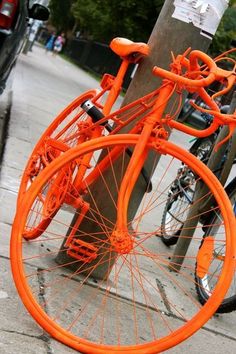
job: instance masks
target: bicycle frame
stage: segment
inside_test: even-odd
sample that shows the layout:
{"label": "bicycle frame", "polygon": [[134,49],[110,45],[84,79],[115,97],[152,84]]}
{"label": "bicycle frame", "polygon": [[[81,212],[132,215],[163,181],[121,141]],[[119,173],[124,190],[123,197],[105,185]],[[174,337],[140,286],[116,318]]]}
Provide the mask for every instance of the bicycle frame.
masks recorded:
{"label": "bicycle frame", "polygon": [[[160,150],[163,141],[168,138],[168,133],[165,127],[175,128],[185,133],[193,135],[197,137],[204,137],[210,135],[216,131],[220,124],[220,120],[214,119],[210,126],[205,129],[200,131],[196,129],[186,126],[180,122],[175,121],[172,117],[164,114],[167,103],[180,84],[184,85],[192,92],[197,92],[207,105],[215,114],[219,113],[219,107],[207,93],[204,88],[216,79],[215,73],[218,69],[216,64],[200,51],[194,51],[190,54],[194,71],[197,69],[197,61],[198,59],[209,65],[210,71],[207,78],[193,80],[171,72],[167,72],[159,68],[154,68],[153,73],[165,77],[161,87],[140,99],[110,115],[106,115],[94,123],[89,116],[87,119],[89,123],[87,128],[78,130],[78,141],[82,143],[88,140],[92,141],[102,135],[103,127],[110,119],[116,124],[115,128],[110,134],[115,134],[122,131],[122,128],[143,114],[145,115],[138,122],[129,132],[129,134],[139,134],[139,140],[132,154],[118,194],[117,209],[117,219],[114,234],[111,238],[117,252],[127,252],[127,249],[123,249],[122,243],[128,247],[132,247],[132,241],[127,228],[127,216],[129,200],[135,184],[144,165],[147,155],[146,145],[152,135],[157,138]],[[75,207],[80,207],[82,202],[79,196],[80,190],[86,189],[85,184],[89,185],[98,179],[100,171],[104,172],[110,159],[115,160],[119,157],[120,151],[114,148],[112,155],[110,154],[92,171],[89,177],[85,177],[92,155],[88,153],[79,163],[73,185],[77,199],[74,203],[73,198],[66,197],[65,202]],[[112,80],[110,76],[106,76],[102,83],[103,91],[95,97],[93,99],[99,107],[99,98],[109,89],[110,91],[105,106],[105,112],[110,110],[112,105],[118,94],[125,73],[129,63],[128,59],[124,59],[119,71],[117,75],[117,79]],[[185,57],[181,56],[180,61],[183,66],[189,67]],[[61,142],[52,141],[52,146],[56,147],[60,150]],[[57,199],[60,207],[62,197],[64,192]],[[68,148],[61,146],[61,151],[66,151]],[[76,134],[74,134],[72,139],[76,138]],[[53,209],[56,212],[57,205]],[[125,119],[120,119],[120,115]],[[86,183],[82,183],[84,178]],[[224,71],[222,76],[226,75]],[[130,115],[133,109],[134,113]],[[82,213],[86,212],[85,208]]]}
{"label": "bicycle frame", "polygon": [[[111,238],[114,243],[115,248],[118,247],[117,251],[122,252],[127,252],[127,247],[132,247],[132,241],[127,228],[127,212],[129,199],[135,184],[146,159],[146,145],[151,135],[156,134],[157,138],[159,138],[160,150],[162,142],[160,138],[167,139],[168,134],[162,124],[167,122],[163,115],[170,96],[174,93],[175,88],[175,84],[169,81],[168,83],[164,83],[162,87],[158,91],[158,95],[155,103],[150,113],[142,118],[142,129],[140,133],[140,126],[137,125],[128,133],[133,134],[140,134],[139,141],[135,148],[130,160],[119,191],[117,207],[117,220],[116,227]],[[105,171],[110,161],[115,161],[121,152],[119,148],[114,148],[109,154],[100,161],[93,171],[82,182],[85,170],[80,175],[76,180],[76,187],[80,187],[77,192],[82,193],[87,187],[92,185],[99,177],[100,173]],[[212,133],[218,128],[218,124],[213,124],[208,128],[200,132],[194,128],[187,127],[180,123],[174,121],[174,124],[168,124],[171,125],[176,125],[183,131],[196,136],[206,136]],[[208,105],[214,109],[218,110],[218,107],[215,102],[211,100],[207,93],[201,88],[199,94],[207,101]],[[86,160],[82,162],[82,165],[88,166],[91,156],[85,156]],[[81,216],[74,227],[75,229],[82,220]],[[106,117],[107,120],[113,118],[113,115]],[[156,127],[158,127],[157,131],[153,132]],[[131,121],[123,123],[126,125]],[[117,237],[119,240],[118,244],[116,241]],[[137,104],[139,100],[132,104]],[[117,111],[114,115],[118,115]],[[132,120],[136,118],[132,116]],[[123,249],[123,244],[126,247]]]}
{"label": "bicycle frame", "polygon": [[[111,238],[116,250],[122,252],[122,242],[125,246],[124,252],[126,252],[132,248],[132,240],[127,228],[128,201],[138,177],[146,159],[146,149],[147,141],[154,132],[154,127],[158,126],[159,131],[157,136],[163,138],[167,138],[167,132],[163,127],[163,122],[167,123],[163,116],[167,103],[175,88],[175,84],[173,82],[169,82],[168,84],[160,89],[159,94],[152,110],[144,119],[142,132],[141,132],[139,141],[134,150],[133,154],[129,163],[118,194],[117,211],[117,218],[116,227]],[[201,137],[212,134],[218,127],[218,122],[213,122],[211,126],[201,131],[185,126],[178,122],[171,120],[168,125],[186,133]],[[202,97],[209,106],[218,111],[219,109],[216,103],[211,99],[202,87],[198,91],[200,96]]]}

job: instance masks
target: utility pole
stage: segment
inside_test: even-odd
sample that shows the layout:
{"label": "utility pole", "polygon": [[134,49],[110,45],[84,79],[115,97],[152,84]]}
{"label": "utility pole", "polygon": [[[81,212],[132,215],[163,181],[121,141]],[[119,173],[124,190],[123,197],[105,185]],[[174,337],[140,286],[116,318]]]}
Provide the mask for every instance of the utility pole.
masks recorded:
{"label": "utility pole", "polygon": [[[171,51],[176,55],[183,53],[189,47],[203,51],[207,51],[215,31],[220,19],[228,5],[227,0],[218,0],[216,1],[221,7],[216,10],[204,0],[199,0],[195,1],[187,0],[183,1],[179,0],[166,0],[149,39],[148,42],[151,52],[149,57],[145,58],[139,66],[125,96],[122,106],[127,104],[160,86],[161,80],[153,76],[152,69],[155,65],[163,68],[168,69],[171,61]],[[96,205],[102,212],[105,217],[115,223],[116,219],[116,214],[112,205],[109,207],[108,200],[110,200],[102,181],[97,181],[96,185],[92,186],[93,191],[98,197],[96,200]],[[146,185],[141,176],[136,184],[129,206],[129,214],[128,219],[132,220],[140,204],[146,189]],[[101,232],[94,223],[90,222],[89,217],[80,224],[80,229],[85,234]],[[92,274],[93,277],[102,278],[108,276],[112,265],[110,260],[96,269],[96,274]],[[151,159],[145,163],[145,170],[151,177],[153,162]],[[64,252],[60,252],[57,257],[58,263],[65,263],[69,259],[65,259]],[[77,217],[75,216],[71,226],[75,224]],[[119,171],[119,164],[115,166]],[[109,175],[106,178],[109,184]],[[94,201],[88,200],[92,205]],[[219,9],[221,14],[219,19]],[[90,264],[87,268],[91,268]],[[112,260],[115,261],[115,256]]]}
{"label": "utility pole", "polygon": [[[209,1],[193,1],[189,0],[181,1],[166,0],[159,15],[148,42],[151,52],[149,57],[145,58],[139,66],[133,79],[127,91],[123,104],[124,105],[134,100],[155,89],[161,80],[153,76],[152,69],[155,65],[165,69],[169,69],[169,64],[171,60],[171,51],[176,55],[181,54],[189,47],[207,52],[214,35],[196,26],[191,22],[183,22],[194,18],[196,25],[201,26],[200,22],[203,22],[202,27],[214,33],[217,21],[220,22],[217,6],[221,4],[226,6],[226,10],[228,1],[223,0],[215,1],[216,5],[215,9],[209,6],[206,10],[204,7]],[[212,24],[204,23],[211,20]],[[211,15],[216,17],[211,19]],[[190,12],[192,8],[192,15]],[[213,27],[212,29],[207,26]],[[199,6],[196,8],[193,6]],[[174,18],[179,17],[180,19]]]}
{"label": "utility pole", "polygon": [[[205,184],[197,184],[194,196],[194,200],[200,200],[202,203],[194,203],[188,213],[180,234],[169,266],[172,271],[179,272],[193,237],[194,232],[199,220],[199,215],[203,215],[207,213],[214,204],[214,198],[212,197],[204,198],[209,194],[209,190]],[[236,155],[236,130],[232,137],[229,151],[227,151],[229,144],[228,140],[220,146],[217,152],[213,149],[209,157],[207,164],[210,170],[214,172],[217,168],[217,167],[221,165],[222,158],[227,152],[227,163],[224,164],[218,177],[222,185],[224,186],[230,173],[233,162]],[[228,136],[229,132],[229,128],[226,124],[219,133],[215,142],[214,146],[216,146]],[[233,114],[236,109],[236,91],[234,91],[228,114]],[[184,237],[185,233],[185,230],[188,230],[188,237]]]}

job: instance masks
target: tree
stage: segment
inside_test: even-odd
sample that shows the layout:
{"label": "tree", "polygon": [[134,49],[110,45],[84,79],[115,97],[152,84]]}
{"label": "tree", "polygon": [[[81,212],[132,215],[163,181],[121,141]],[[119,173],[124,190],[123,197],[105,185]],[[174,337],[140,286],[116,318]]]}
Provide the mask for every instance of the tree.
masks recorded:
{"label": "tree", "polygon": [[[87,38],[105,43],[109,43],[111,39],[117,36],[123,36],[135,41],[147,41],[155,24],[157,18],[161,10],[165,0],[120,0],[117,4],[117,0],[66,0],[51,0],[49,5],[51,12],[51,23],[56,27],[58,31],[62,31],[67,32],[77,28],[85,38]],[[230,0],[231,7],[227,10],[215,35],[210,51],[213,54],[217,54],[229,48],[232,40],[236,38],[236,0]]]}
{"label": "tree", "polygon": [[59,32],[63,32],[67,33],[69,31],[73,28],[75,21],[73,14],[72,16],[71,7],[74,0],[66,0],[68,1],[62,0],[50,0],[49,6],[50,12],[50,20],[52,24],[53,25],[54,25]]}
{"label": "tree", "polygon": [[[210,48],[210,51],[212,55],[216,55],[225,51],[229,49],[233,40],[236,40],[236,8],[232,1],[232,7],[227,9],[224,15],[216,33],[213,40],[212,44]],[[236,4],[236,1],[233,2]]]}
{"label": "tree", "polygon": [[113,37],[120,36],[127,37],[133,40],[140,41],[146,41],[150,34],[164,2],[164,0],[143,0],[142,2],[137,0],[120,0],[118,4],[116,0],[99,0],[95,2],[94,0],[76,0],[72,6],[72,13],[77,20],[81,31],[87,37],[104,42],[109,42]]}

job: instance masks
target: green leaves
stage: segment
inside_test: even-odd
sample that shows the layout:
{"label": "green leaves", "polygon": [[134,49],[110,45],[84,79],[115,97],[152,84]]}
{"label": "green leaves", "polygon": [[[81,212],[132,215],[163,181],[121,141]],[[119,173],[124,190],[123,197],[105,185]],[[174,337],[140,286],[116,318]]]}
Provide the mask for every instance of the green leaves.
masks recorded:
{"label": "green leaves", "polygon": [[[236,7],[232,7],[227,9],[223,17],[216,33],[213,39],[212,46],[211,44],[210,50],[213,55],[217,55],[229,49],[231,44],[232,40],[236,40]],[[236,4],[236,0],[234,1]]]}
{"label": "green leaves", "polygon": [[58,29],[56,30],[66,32],[71,29],[72,29],[73,26],[75,21],[73,14],[72,16],[71,7],[74,0],[50,0],[49,9],[50,7],[50,19],[51,23]]}
{"label": "green leaves", "polygon": [[[60,31],[68,32],[74,30],[79,31],[86,38],[105,43],[109,43],[112,38],[119,36],[126,37],[135,41],[147,41],[150,35],[164,3],[164,0],[72,0],[50,0],[51,20],[52,24]],[[217,54],[229,48],[232,40],[236,38],[236,0],[231,0],[229,9],[227,9],[212,43],[211,50],[213,54]]]}
{"label": "green leaves", "polygon": [[147,41],[164,2],[164,0],[120,0],[118,3],[117,0],[105,0],[101,1],[87,0],[76,0],[72,6],[72,12],[79,25],[79,30],[94,39],[104,42],[109,42],[113,37],[120,36],[127,37],[133,40],[140,41]]}

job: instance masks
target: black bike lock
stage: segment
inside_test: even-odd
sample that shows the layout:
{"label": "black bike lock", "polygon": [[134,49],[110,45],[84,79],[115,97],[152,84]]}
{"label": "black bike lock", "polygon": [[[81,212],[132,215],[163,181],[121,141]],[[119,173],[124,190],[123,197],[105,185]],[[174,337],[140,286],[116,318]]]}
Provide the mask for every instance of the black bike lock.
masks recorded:
{"label": "black bike lock", "polygon": [[[104,115],[89,99],[81,104],[81,108],[91,117],[94,123],[95,123],[104,118]],[[107,123],[105,122],[101,124],[104,125]]]}

